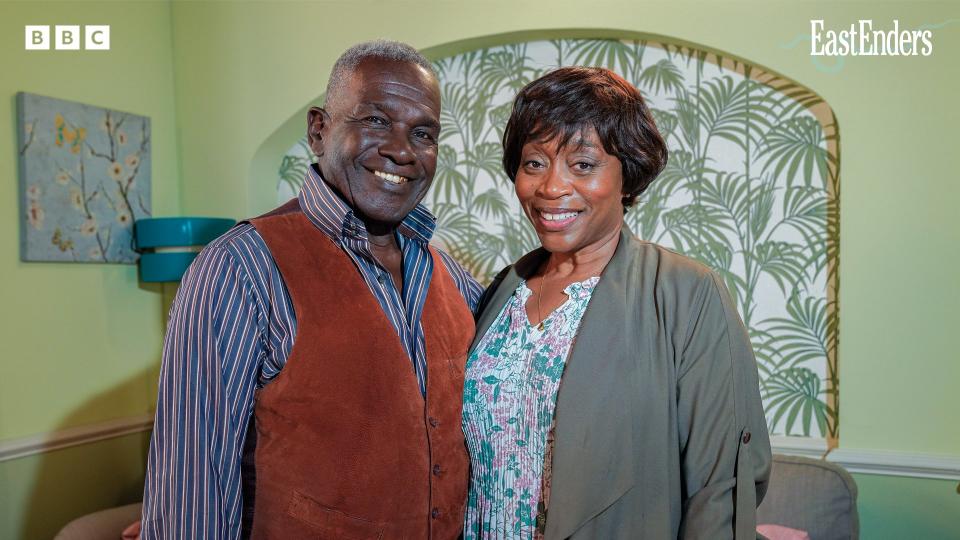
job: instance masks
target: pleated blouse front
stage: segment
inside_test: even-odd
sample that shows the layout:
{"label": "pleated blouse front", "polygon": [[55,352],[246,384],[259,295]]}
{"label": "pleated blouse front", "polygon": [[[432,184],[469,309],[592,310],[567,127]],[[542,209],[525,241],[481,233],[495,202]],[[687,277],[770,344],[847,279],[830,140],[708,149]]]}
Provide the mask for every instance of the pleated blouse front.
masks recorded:
{"label": "pleated blouse front", "polygon": [[552,425],[558,390],[566,361],[582,318],[599,277],[592,277],[565,287],[568,300],[546,318],[542,329],[530,324],[524,307],[532,293],[523,280],[467,360],[463,413],[463,427],[471,459],[471,478],[464,532],[464,539],[532,539],[536,532],[548,434]]}

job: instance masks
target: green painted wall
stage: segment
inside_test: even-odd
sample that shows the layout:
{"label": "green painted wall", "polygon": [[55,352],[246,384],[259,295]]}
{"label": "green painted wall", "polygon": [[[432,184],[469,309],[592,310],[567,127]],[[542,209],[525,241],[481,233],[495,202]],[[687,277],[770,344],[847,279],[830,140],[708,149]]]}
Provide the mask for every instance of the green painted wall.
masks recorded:
{"label": "green painted wall", "polygon": [[[881,3],[649,2],[618,0],[591,2],[555,1],[353,0],[337,2],[235,2],[0,4],[2,90],[8,105],[0,111],[0,145],[9,157],[15,154],[14,92],[24,90],[137,112],[153,118],[154,214],[202,214],[241,217],[270,208],[277,157],[286,149],[273,134],[282,127],[297,134],[301,110],[321,94],[329,68],[340,51],[356,41],[383,36],[406,41],[437,55],[504,39],[485,37],[519,32],[532,38],[561,29],[580,28],[599,36],[617,30],[668,35],[717,48],[769,67],[818,91],[835,109],[841,129],[841,444],[846,448],[960,455],[960,434],[950,413],[960,409],[960,361],[950,337],[960,324],[959,231],[953,217],[960,202],[955,127],[960,119],[954,96],[960,95],[960,6],[951,3],[885,2]],[[0,439],[148,412],[152,406],[164,313],[162,290],[137,284],[134,267],[27,264],[19,262],[15,159],[3,158],[0,167],[4,179],[0,210],[6,221],[0,245],[0,282],[7,305],[0,328],[7,348],[0,362],[8,376],[0,379]],[[960,538],[960,498],[953,483],[859,475],[864,538]],[[834,28],[868,17],[887,27],[897,17],[902,28],[955,21],[935,30],[933,57],[845,58],[841,70],[821,71],[810,60],[806,41],[791,49],[783,45],[808,32],[810,18],[823,18]],[[55,506],[63,517],[91,510],[90,501],[116,505],[132,492],[116,484],[109,497],[33,496],[39,477],[29,458],[0,464],[0,538],[14,537],[31,522],[23,504]],[[23,24],[112,24],[113,50],[108,53],[23,52]],[[83,450],[75,466],[82,468],[99,459]],[[119,443],[132,463],[141,458],[134,447]]]}
{"label": "green painted wall", "polygon": [[[165,3],[28,3],[0,4],[0,26],[4,38],[0,53],[0,96],[5,97],[0,112],[2,158],[0,162],[0,213],[4,222],[0,236],[0,286],[5,305],[0,332],[5,349],[0,361],[5,377],[0,378],[0,440],[152,411],[155,394],[155,365],[159,359],[163,317],[161,287],[139,284],[134,265],[24,263],[19,260],[19,216],[15,92],[25,91],[109,107],[152,117],[153,213],[158,216],[178,214],[180,192],[173,94],[173,70],[170,40],[170,6]],[[23,51],[24,24],[103,24],[111,25],[111,51]],[[109,401],[97,398],[108,393],[117,398]]]}
{"label": "green painted wall", "polygon": [[[15,94],[20,90],[132,112],[152,118],[152,159],[153,213],[160,216],[180,213],[179,169],[174,112],[170,6],[167,2],[115,3],[8,3],[0,3],[0,126],[0,294],[4,308],[0,314],[0,372],[0,441],[152,412],[165,313],[162,287],[138,284],[135,265],[22,263],[19,259],[19,216]],[[142,489],[143,446],[132,436],[82,447],[0,463],[0,539],[48,539],[71,517],[138,498]],[[24,51],[24,26],[28,24],[110,24],[111,51]]]}
{"label": "green painted wall", "polygon": [[853,474],[858,486],[861,529],[861,539],[868,540],[954,540],[960,538],[960,496],[957,492],[957,482],[941,480],[927,480],[871,475]]}

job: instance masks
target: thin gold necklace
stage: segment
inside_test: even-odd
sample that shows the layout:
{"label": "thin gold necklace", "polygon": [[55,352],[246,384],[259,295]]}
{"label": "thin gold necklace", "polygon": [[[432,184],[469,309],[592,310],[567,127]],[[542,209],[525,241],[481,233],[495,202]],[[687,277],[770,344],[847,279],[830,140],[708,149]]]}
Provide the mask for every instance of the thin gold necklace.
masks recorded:
{"label": "thin gold necklace", "polygon": [[546,274],[542,275],[541,283],[539,289],[537,301],[537,313],[539,321],[538,330],[543,332],[544,328],[544,321],[541,312],[541,298],[542,300],[544,282],[546,281]]}

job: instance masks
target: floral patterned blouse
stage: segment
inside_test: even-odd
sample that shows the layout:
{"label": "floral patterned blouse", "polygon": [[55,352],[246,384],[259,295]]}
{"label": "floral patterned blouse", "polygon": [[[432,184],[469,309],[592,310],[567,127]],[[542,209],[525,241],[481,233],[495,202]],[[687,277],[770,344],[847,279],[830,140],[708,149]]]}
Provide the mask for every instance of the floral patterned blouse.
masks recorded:
{"label": "floral patterned blouse", "polygon": [[565,287],[568,300],[546,318],[542,329],[530,324],[524,307],[532,293],[523,280],[467,361],[463,411],[463,427],[471,459],[471,480],[465,519],[464,539],[534,538],[541,535],[545,507],[540,498],[546,458],[549,459],[548,435],[552,428],[557,395],[566,360],[582,318],[599,277],[592,277]]}

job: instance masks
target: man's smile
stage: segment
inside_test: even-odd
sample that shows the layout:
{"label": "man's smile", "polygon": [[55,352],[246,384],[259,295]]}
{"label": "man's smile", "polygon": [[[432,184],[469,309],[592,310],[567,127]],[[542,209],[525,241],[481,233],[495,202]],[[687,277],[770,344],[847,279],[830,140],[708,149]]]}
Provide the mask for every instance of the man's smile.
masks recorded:
{"label": "man's smile", "polygon": [[405,183],[410,179],[406,177],[378,170],[374,170],[373,172],[376,176],[393,184],[397,184],[397,185]]}

